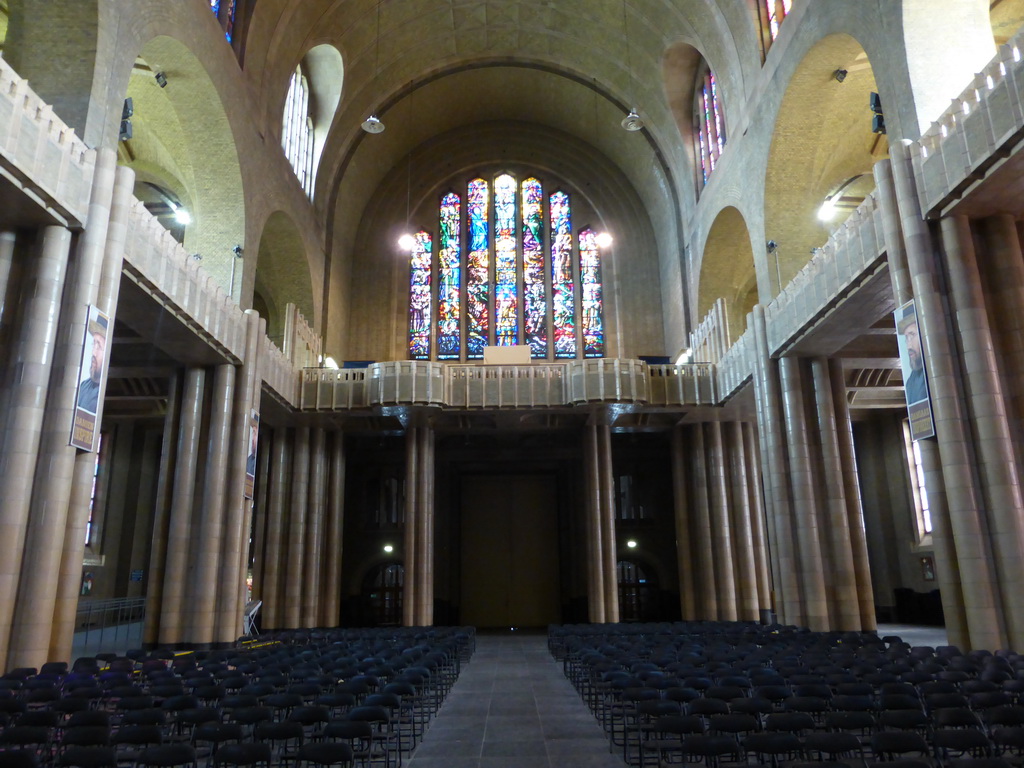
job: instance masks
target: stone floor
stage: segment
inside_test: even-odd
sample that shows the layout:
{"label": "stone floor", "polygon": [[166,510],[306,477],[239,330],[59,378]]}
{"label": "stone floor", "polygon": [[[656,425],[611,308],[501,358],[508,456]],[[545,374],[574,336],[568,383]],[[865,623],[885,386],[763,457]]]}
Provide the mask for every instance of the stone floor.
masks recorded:
{"label": "stone floor", "polygon": [[[463,666],[461,675],[407,766],[411,768],[624,768],[620,750],[610,753],[608,739],[548,651],[544,634],[520,634],[496,635],[480,633],[471,662]],[[898,635],[912,645],[945,645],[946,636],[944,628],[880,625],[879,636]]]}

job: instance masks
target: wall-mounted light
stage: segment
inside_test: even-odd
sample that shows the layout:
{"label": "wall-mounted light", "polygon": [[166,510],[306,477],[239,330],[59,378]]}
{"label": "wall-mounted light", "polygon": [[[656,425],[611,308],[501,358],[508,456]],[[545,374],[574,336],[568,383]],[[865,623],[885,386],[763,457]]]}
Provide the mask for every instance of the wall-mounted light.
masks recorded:
{"label": "wall-mounted light", "polygon": [[386,544],[383,548],[384,552],[389,554],[393,552],[393,546],[390,544]]}
{"label": "wall-mounted light", "polygon": [[596,244],[601,248],[606,248],[612,245],[613,239],[612,235],[607,232],[599,232],[596,237]]}
{"label": "wall-mounted light", "polygon": [[778,247],[776,242],[773,240],[769,240],[766,244],[767,253],[771,254],[775,253]]}
{"label": "wall-mounted light", "polygon": [[176,207],[174,210],[174,218],[177,223],[183,226],[189,226],[192,222],[192,218],[189,212],[184,207]]}
{"label": "wall-mounted light", "polygon": [[849,72],[845,69],[839,68],[834,71],[832,75],[833,79],[840,83],[844,82]]}
{"label": "wall-mounted light", "polygon": [[163,88],[167,86],[168,82],[166,75],[163,71],[160,71],[155,73],[154,77],[159,87]]}
{"label": "wall-mounted light", "polygon": [[123,141],[131,139],[133,133],[132,128],[132,124],[130,119],[133,115],[134,111],[132,98],[129,97],[124,100],[121,119],[120,123],[118,140]]}
{"label": "wall-mounted light", "polygon": [[411,233],[406,233],[401,235],[398,241],[399,246],[402,250],[411,251],[414,247],[416,243],[415,237]]}
{"label": "wall-mounted light", "polygon": [[638,544],[639,543],[635,540],[630,539],[626,542],[626,546],[631,549],[633,549],[637,548]]}
{"label": "wall-mounted light", "polygon": [[237,257],[241,257],[243,254],[243,249],[241,245],[237,244],[232,248],[233,254]]}
{"label": "wall-mounted light", "polygon": [[873,113],[872,124],[872,132],[878,134],[886,134],[886,129],[881,100],[879,94],[875,92],[871,92],[869,96],[869,106]]}

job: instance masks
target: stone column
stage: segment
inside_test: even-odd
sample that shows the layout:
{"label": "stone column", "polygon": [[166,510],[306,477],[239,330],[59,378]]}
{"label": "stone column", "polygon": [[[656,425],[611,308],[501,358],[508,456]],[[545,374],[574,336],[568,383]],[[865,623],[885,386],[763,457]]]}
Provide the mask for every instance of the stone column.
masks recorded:
{"label": "stone column", "polygon": [[3,322],[6,314],[6,296],[13,264],[17,239],[16,234],[10,231],[1,231],[0,236],[0,326]]}
{"label": "stone column", "polygon": [[721,423],[716,421],[706,424],[707,438],[706,443],[711,517],[710,542],[713,553],[715,588],[718,606],[718,620],[737,621],[738,614],[736,598],[737,594],[732,545],[733,533],[729,518],[729,501],[726,480],[725,454]]}
{"label": "stone column", "polygon": [[617,545],[615,529],[614,479],[612,459],[610,426],[601,425],[597,427],[598,465],[600,481],[600,508],[601,548],[604,590],[605,622],[617,623],[619,618],[617,555]]}
{"label": "stone column", "polygon": [[417,594],[418,590],[417,577],[418,571],[417,562],[419,505],[418,500],[419,429],[410,425],[406,432],[405,517],[403,539],[404,562],[403,605],[403,626],[416,626],[417,618]]}
{"label": "stone column", "polygon": [[229,364],[221,364],[214,369],[211,395],[208,440],[205,473],[193,552],[195,570],[192,591],[188,602],[189,628],[185,639],[204,647],[214,642],[217,616],[217,594],[229,587],[221,582],[221,560],[225,530],[226,489],[231,439],[231,413],[235,387],[235,367]]}
{"label": "stone column", "polygon": [[984,523],[989,531],[1010,647],[1021,647],[1024,642],[1024,604],[1020,599],[1024,586],[1024,529],[1020,517],[1024,502],[1006,405],[1009,401],[1004,393],[978,267],[970,224],[964,216],[942,219],[941,225],[951,296],[955,306],[956,327],[961,341],[959,348],[967,378],[966,394],[974,428],[974,444],[979,466],[982,492],[987,501]]}
{"label": "stone column", "polygon": [[273,629],[282,628],[284,617],[283,594],[281,582],[284,569],[282,559],[285,548],[287,530],[286,523],[286,505],[290,495],[289,479],[291,475],[292,441],[289,429],[274,429],[271,452],[272,472],[269,491],[262,589],[264,626]]}
{"label": "stone column", "polygon": [[750,491],[748,484],[747,465],[742,422],[734,421],[725,425],[728,449],[728,470],[731,492],[731,504],[730,527],[733,543],[733,560],[737,584],[736,592],[738,600],[737,619],[744,621],[758,621],[760,605],[757,582],[756,559],[753,535],[753,511],[749,505]]}
{"label": "stone column", "polygon": [[697,619],[696,594],[693,575],[694,558],[690,532],[691,523],[689,506],[687,502],[686,462],[686,453],[682,425],[673,426],[671,438],[671,454],[678,574],[680,587],[681,617],[686,621]]}
{"label": "stone column", "polygon": [[844,486],[847,525],[853,564],[861,631],[873,631],[877,629],[877,624],[873,594],[862,500],[852,432],[852,425],[846,391],[843,365],[841,360],[832,358],[828,363],[832,386],[832,400],[835,417],[836,435],[841,476]]}
{"label": "stone column", "polygon": [[[242,632],[242,618],[245,602],[253,503],[245,494],[248,458],[250,450],[250,430],[251,412],[259,409],[261,387],[260,362],[261,341],[265,337],[264,324],[256,310],[245,310],[246,344],[241,367],[236,370],[237,384],[232,404],[231,425],[231,441],[227,448],[228,464],[225,523],[217,612],[216,636],[217,642],[233,642]],[[266,467],[265,457],[257,466],[257,471]]]}
{"label": "stone column", "polygon": [[98,152],[93,180],[87,225],[70,260],[55,341],[54,364],[46,397],[44,416],[25,544],[32,557],[22,563],[8,664],[12,667],[41,666],[48,658],[64,539],[76,449],[68,444],[73,427],[79,379],[79,367],[88,319],[88,305],[96,303],[107,233],[117,156],[110,149]]}
{"label": "stone column", "polygon": [[295,445],[291,479],[291,499],[289,515],[287,558],[285,571],[284,594],[284,627],[290,629],[302,627],[302,598],[304,571],[305,540],[307,519],[310,454],[310,431],[308,427],[300,426],[295,429]]}
{"label": "stone column", "polygon": [[[76,620],[84,557],[85,530],[88,523],[96,456],[79,452],[75,460],[54,616],[54,621],[49,658],[67,658],[71,652]],[[108,315],[110,328],[114,327],[123,267],[123,258],[134,188],[135,174],[130,168],[118,166],[116,170],[105,249],[96,304]],[[108,344],[105,351],[104,366],[109,367],[112,344]],[[98,406],[97,425],[102,422],[102,397]]]}
{"label": "stone column", "polygon": [[[965,648],[970,638],[955,543],[953,539],[948,502],[938,445],[934,440],[918,441],[933,524],[932,541],[936,556],[936,571],[949,643]],[[879,208],[881,212],[886,243],[887,259],[893,294],[896,304],[901,306],[914,297],[904,237],[903,222],[892,160],[877,162],[874,167]],[[930,249],[930,238],[925,224],[921,219],[910,167],[906,167],[907,153],[897,150],[902,170],[899,196],[904,197],[907,219],[917,250]]]}
{"label": "stone column", "polygon": [[588,618],[591,623],[602,623],[606,622],[605,613],[602,549],[602,531],[600,521],[601,496],[600,491],[600,475],[598,467],[598,450],[597,427],[589,424],[586,428],[584,450],[585,456],[586,516],[588,609]]}
{"label": "stone column", "polygon": [[827,560],[830,608],[834,619],[831,623],[831,629],[846,631],[860,631],[861,627],[861,615],[849,525],[848,510],[836,422],[836,412],[833,400],[833,383],[828,358],[813,358],[811,363],[817,412],[817,424],[820,441],[820,451],[822,503],[820,517],[823,524],[823,546],[829,553]]}
{"label": "stone column", "polygon": [[709,484],[708,457],[702,424],[697,424],[692,427],[692,449],[694,465],[693,531],[692,546],[694,551],[696,574],[696,588],[700,596],[698,618],[712,620],[719,619],[719,591],[715,581],[714,552],[708,488]]}
{"label": "stone column", "polygon": [[181,397],[181,380],[176,372],[171,376],[168,387],[167,411],[164,418],[161,453],[153,520],[152,539],[146,582],[146,615],[143,637],[143,645],[148,648],[156,645],[159,638],[159,625],[163,592],[163,576],[165,571],[168,541],[168,533],[176,453],[175,448],[179,425],[178,421]]}
{"label": "stone column", "polygon": [[[967,418],[960,395],[961,378],[952,344],[943,287],[935,263],[935,253],[930,232],[924,221],[915,187],[911,161],[907,148],[897,142],[891,145],[893,172],[926,363],[933,415],[943,473],[950,526],[955,544],[964,604],[964,612],[969,633],[966,644],[970,648],[1004,648],[1008,640],[1001,624],[998,607],[1001,602],[987,533],[983,528],[980,493],[976,483],[967,428]],[[938,525],[942,532],[945,521]]]}
{"label": "stone column", "polygon": [[5,420],[0,439],[0,483],[4,489],[4,504],[0,506],[0,659],[7,659],[11,629],[29,519],[33,480],[38,455],[60,311],[60,303],[71,240],[71,233],[62,227],[48,227],[40,231],[40,247],[38,253],[27,266],[22,288],[19,325],[12,340],[0,386],[0,401]]}
{"label": "stone column", "polygon": [[327,461],[326,452],[326,433],[323,427],[311,429],[312,440],[311,445],[309,495],[305,541],[305,567],[303,581],[302,604],[302,621],[304,627],[318,626],[320,612],[322,559],[326,509],[325,500]]}
{"label": "stone column", "polygon": [[434,483],[434,436],[432,428],[428,427],[419,428],[417,507],[416,578],[417,626],[431,626],[433,622],[433,606],[434,596],[433,573]]}
{"label": "stone column", "polygon": [[166,565],[163,575],[163,598],[159,623],[159,645],[176,645],[185,639],[184,620],[188,607],[186,603],[189,551],[192,535],[192,511],[196,500],[195,487],[205,395],[205,370],[193,367],[185,372],[177,446],[177,452],[167,539]]}
{"label": "stone column", "polygon": [[758,603],[761,609],[772,609],[772,580],[768,554],[768,548],[760,469],[761,465],[754,425],[742,423],[742,430],[744,449],[744,470],[747,480],[747,505],[750,511],[751,532],[753,544]]}
{"label": "stone column", "polygon": [[324,598],[321,608],[320,625],[328,627],[338,626],[340,619],[341,597],[341,573],[343,546],[345,495],[345,462],[344,435],[340,430],[332,433],[329,464],[328,514],[326,565],[324,576]]}
{"label": "stone column", "polygon": [[805,394],[802,384],[801,363],[798,358],[785,356],[780,359],[780,370],[788,452],[791,490],[795,517],[796,538],[800,557],[795,562],[800,580],[807,626],[813,631],[825,631],[830,629],[829,611],[825,587],[825,577],[822,560],[817,511],[818,503],[815,492],[815,478],[812,472],[805,409]]}

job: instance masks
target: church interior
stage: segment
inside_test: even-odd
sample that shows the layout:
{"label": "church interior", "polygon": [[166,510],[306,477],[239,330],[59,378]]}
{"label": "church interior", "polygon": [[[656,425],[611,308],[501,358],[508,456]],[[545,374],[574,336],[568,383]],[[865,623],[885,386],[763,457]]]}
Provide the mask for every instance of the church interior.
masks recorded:
{"label": "church interior", "polygon": [[1024,368],[1024,67],[1023,0],[0,0],[0,483],[0,668],[13,669],[69,658],[84,607],[114,600],[137,603],[145,647],[214,649],[235,642],[255,602],[260,631],[322,627],[521,627],[699,620],[776,623],[819,631],[874,632],[881,621],[940,626],[960,649],[1024,649],[1024,397],[1018,384]]}

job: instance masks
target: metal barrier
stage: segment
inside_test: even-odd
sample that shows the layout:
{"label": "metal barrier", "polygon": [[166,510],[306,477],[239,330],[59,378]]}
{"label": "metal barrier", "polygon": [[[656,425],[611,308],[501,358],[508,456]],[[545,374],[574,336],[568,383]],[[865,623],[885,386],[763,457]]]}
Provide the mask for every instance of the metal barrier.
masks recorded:
{"label": "metal barrier", "polygon": [[145,617],[146,598],[120,598],[101,600],[79,601],[76,617],[76,632],[74,642],[75,651],[80,655],[95,651],[113,651],[141,645],[141,630]]}

